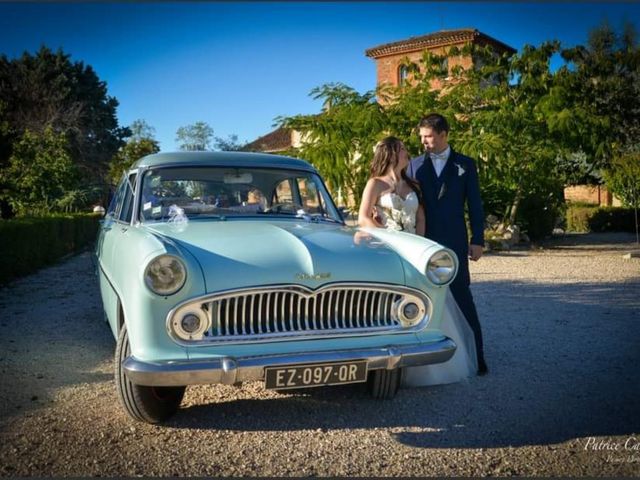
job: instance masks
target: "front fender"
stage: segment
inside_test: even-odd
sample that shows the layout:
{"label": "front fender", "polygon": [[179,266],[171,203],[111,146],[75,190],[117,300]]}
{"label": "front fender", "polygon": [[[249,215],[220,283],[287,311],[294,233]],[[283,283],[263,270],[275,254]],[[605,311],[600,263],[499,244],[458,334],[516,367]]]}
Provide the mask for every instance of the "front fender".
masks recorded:
{"label": "front fender", "polygon": [[[141,227],[132,227],[120,240],[118,247],[118,254],[114,255],[110,281],[121,303],[127,328],[132,355],[142,360],[151,359],[187,359],[187,350],[172,341],[166,331],[166,315],[177,304],[205,293],[205,284],[201,266],[187,250],[174,243],[147,232]],[[145,283],[144,273],[148,263],[161,254],[170,254],[180,258],[184,263],[187,273],[185,284],[177,293],[167,296],[158,295],[149,290]]]}

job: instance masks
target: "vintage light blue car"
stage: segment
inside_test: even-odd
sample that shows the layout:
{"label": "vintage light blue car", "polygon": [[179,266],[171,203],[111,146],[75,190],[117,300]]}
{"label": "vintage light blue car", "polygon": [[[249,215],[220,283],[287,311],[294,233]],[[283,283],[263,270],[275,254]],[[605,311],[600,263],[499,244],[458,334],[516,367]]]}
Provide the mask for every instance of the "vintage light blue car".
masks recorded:
{"label": "vintage light blue car", "polygon": [[399,387],[403,368],[447,361],[457,346],[438,329],[447,288],[457,271],[456,255],[440,245],[414,235],[380,229],[367,230],[347,227],[316,170],[306,161],[282,156],[247,153],[186,152],[149,155],[141,159],[125,174],[105,215],[96,245],[97,269],[105,314],[116,340],[115,375],[119,398],[127,413],[136,420],[157,423],[176,413],[187,385],[262,381],[266,388],[280,390],[360,382],[366,382],[374,398],[392,398]]}

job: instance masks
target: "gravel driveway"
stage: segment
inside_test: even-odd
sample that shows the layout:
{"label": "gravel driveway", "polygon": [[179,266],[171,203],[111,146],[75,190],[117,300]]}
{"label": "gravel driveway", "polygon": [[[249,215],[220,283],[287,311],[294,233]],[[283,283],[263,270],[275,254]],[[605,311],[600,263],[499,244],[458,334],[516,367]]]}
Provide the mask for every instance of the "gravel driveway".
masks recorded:
{"label": "gravel driveway", "polygon": [[264,391],[258,382],[241,386],[189,387],[180,412],[164,426],[152,426],[131,421],[119,406],[112,377],[114,341],[102,315],[99,294],[89,251],[0,289],[0,475],[9,476],[172,476],[289,476],[602,475],[640,475],[640,258],[622,259],[622,252],[633,247],[633,236],[606,236],[588,235],[557,241],[550,248],[487,255],[472,267],[473,289],[484,330],[490,375],[459,384],[401,390],[393,401],[381,402],[370,399],[361,385],[319,389],[290,395]]}

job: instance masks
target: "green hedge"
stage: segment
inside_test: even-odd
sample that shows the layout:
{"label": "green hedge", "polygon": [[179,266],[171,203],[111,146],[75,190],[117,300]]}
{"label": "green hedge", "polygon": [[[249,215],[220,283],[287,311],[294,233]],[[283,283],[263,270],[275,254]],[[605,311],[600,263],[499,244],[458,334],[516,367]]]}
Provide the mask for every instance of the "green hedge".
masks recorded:
{"label": "green hedge", "polygon": [[566,230],[572,232],[619,232],[623,231],[628,232],[635,232],[635,213],[633,208],[613,207],[607,207],[576,205],[570,204],[567,209],[566,216]]}
{"label": "green hedge", "polygon": [[553,230],[557,223],[558,219],[562,218],[563,212],[562,210],[563,206],[560,201],[554,201],[550,197],[544,198],[531,196],[533,197],[523,199],[518,212],[517,222],[528,236],[531,240],[535,241],[543,239],[551,235]]}
{"label": "green hedge", "polygon": [[0,221],[0,285],[16,277],[28,274],[46,265],[54,262],[65,255],[79,250],[91,242],[95,240],[97,233],[101,216],[92,214],[82,214],[78,215],[58,215],[35,218],[23,218]]}

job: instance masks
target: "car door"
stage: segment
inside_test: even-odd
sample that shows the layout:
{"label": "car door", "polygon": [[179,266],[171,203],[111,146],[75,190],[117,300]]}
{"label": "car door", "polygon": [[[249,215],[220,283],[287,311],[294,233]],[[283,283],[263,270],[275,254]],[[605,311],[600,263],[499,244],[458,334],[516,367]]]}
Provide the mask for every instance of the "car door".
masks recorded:
{"label": "car door", "polygon": [[122,266],[117,264],[119,259],[118,250],[122,242],[122,237],[130,227],[133,209],[136,176],[136,172],[132,172],[127,175],[123,176],[105,216],[101,224],[98,239],[96,243],[96,253],[98,268],[99,282],[102,295],[104,311],[115,337],[117,334],[121,323],[120,312],[120,300],[118,294],[118,287],[115,280],[115,274]]}

